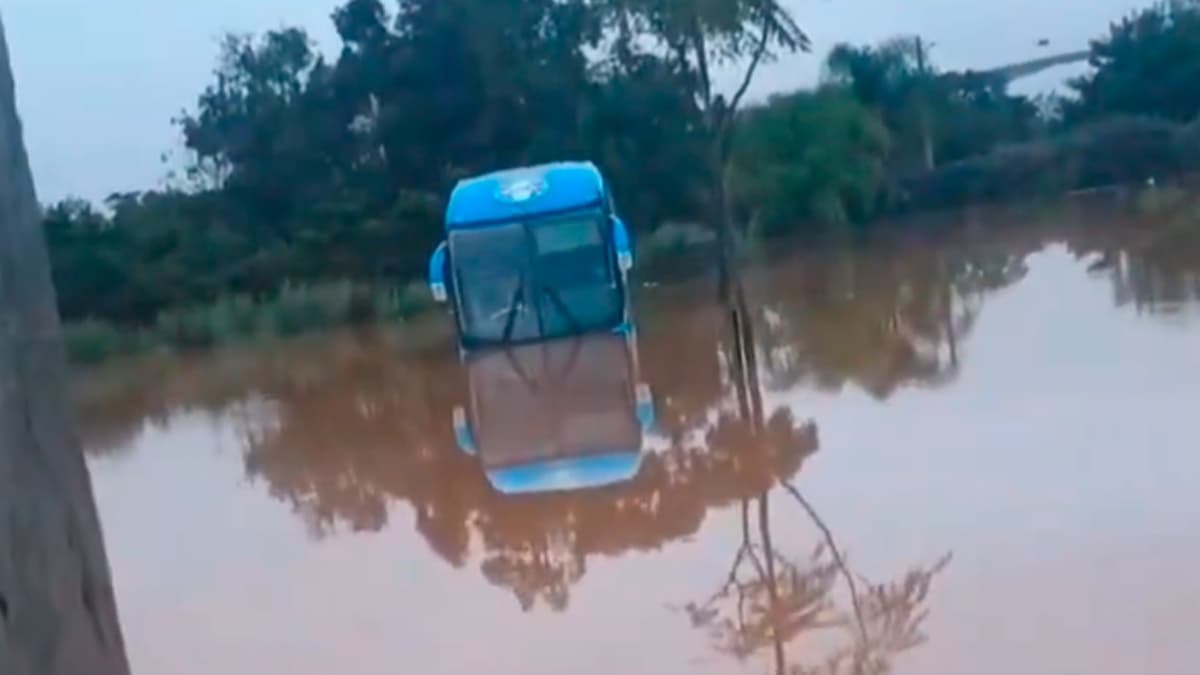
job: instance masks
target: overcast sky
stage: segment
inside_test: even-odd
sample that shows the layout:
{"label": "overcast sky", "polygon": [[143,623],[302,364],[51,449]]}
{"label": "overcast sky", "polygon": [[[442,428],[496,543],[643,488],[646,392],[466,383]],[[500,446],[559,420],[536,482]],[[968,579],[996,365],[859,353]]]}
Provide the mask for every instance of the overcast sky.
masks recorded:
{"label": "overcast sky", "polygon": [[[210,79],[220,37],[226,30],[259,32],[284,25],[303,25],[327,52],[336,53],[337,43],[329,17],[338,0],[3,0],[2,11],[18,87],[17,94],[40,198],[48,202],[71,194],[97,200],[114,191],[141,189],[157,186],[167,169],[160,159],[163,153],[178,149],[179,140],[170,118],[192,103]],[[814,41],[814,54],[790,57],[763,70],[752,93],[756,96],[810,84],[818,77],[820,56],[838,41],[869,43],[900,33],[918,33],[935,42],[933,57],[942,68],[985,67],[1086,46],[1087,40],[1103,33],[1110,21],[1151,2],[1147,0],[996,0],[972,3],[961,0],[785,0]],[[1073,72],[1069,68],[1051,71],[1021,83],[1021,91],[1048,89]],[[1035,46],[1039,37],[1052,41],[1048,49]]]}

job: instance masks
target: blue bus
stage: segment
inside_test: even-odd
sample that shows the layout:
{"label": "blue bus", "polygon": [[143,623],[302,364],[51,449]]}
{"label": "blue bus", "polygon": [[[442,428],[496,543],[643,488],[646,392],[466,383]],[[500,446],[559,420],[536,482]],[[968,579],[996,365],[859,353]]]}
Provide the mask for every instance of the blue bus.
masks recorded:
{"label": "blue bus", "polygon": [[632,330],[626,333],[598,332],[535,344],[513,345],[464,353],[468,402],[453,409],[454,433],[460,450],[478,459],[492,488],[505,495],[523,495],[592,489],[628,482],[637,476],[642,462],[644,439],[654,423],[655,412],[649,386],[639,380],[636,339]]}
{"label": "blue bus", "polygon": [[445,213],[446,239],[437,246],[429,262],[429,284],[435,299],[452,306],[460,344],[464,349],[498,345],[528,343],[599,331],[623,331],[630,326],[628,276],[633,260],[629,234],[623,221],[616,215],[608,186],[596,166],[589,162],[563,162],[507,170],[464,179],[452,190]]}

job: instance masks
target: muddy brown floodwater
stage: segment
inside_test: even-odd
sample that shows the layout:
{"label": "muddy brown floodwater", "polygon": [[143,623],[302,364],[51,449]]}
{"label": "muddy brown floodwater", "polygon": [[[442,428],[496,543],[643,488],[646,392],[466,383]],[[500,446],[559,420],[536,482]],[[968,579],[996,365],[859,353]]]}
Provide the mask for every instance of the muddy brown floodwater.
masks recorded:
{"label": "muddy brown floodwater", "polygon": [[[371,673],[725,673],[1166,675],[1199,673],[1194,636],[1200,628],[1200,406],[1200,232],[1193,204],[1123,223],[1117,209],[1069,210],[1048,226],[970,228],[938,239],[874,245],[858,252],[777,255],[747,276],[754,351],[741,352],[727,311],[714,305],[710,279],[645,287],[638,298],[637,364],[626,363],[609,342],[585,340],[556,352],[529,352],[464,373],[448,341],[363,333],[172,362],[147,361],[81,376],[82,418],[130,656],[137,673],[196,675]],[[636,476],[608,487],[543,495],[503,495],[484,471],[551,454],[544,432],[561,442],[614,452],[644,446]],[[627,386],[635,381],[649,385],[656,412],[643,440]],[[478,421],[476,458],[458,449],[452,422],[457,405]],[[755,377],[741,377],[738,354],[752,354]]]}

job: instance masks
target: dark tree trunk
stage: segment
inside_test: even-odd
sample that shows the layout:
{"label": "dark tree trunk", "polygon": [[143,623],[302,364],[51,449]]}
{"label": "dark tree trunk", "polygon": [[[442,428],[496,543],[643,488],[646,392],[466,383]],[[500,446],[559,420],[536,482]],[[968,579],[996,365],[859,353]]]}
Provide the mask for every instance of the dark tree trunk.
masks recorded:
{"label": "dark tree trunk", "polygon": [[[739,264],[738,240],[736,235],[731,183],[731,159],[734,127],[732,119],[721,117],[714,124],[711,160],[711,171],[713,175],[713,195],[712,214],[717,230],[719,284],[718,292],[719,302],[733,307],[741,282]],[[722,115],[732,115],[733,111],[722,109],[715,114]]]}
{"label": "dark tree trunk", "polygon": [[13,80],[3,26],[0,22],[0,675],[115,675],[129,672],[118,620],[110,574],[88,472],[69,412],[67,370],[37,201],[16,110]]}
{"label": "dark tree trunk", "polygon": [[733,290],[737,273],[736,266],[737,261],[736,242],[734,238],[732,216],[730,207],[725,163],[718,148],[714,153],[711,169],[713,176],[713,200],[711,216],[715,225],[717,236],[718,274],[718,301],[724,304],[732,305]]}

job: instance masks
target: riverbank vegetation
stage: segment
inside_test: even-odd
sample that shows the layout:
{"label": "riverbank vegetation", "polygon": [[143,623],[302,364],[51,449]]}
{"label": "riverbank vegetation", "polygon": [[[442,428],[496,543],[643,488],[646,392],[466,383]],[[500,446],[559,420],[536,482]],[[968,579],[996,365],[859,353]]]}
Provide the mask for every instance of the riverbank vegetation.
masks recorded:
{"label": "riverbank vegetation", "polygon": [[425,285],[416,281],[403,286],[369,285],[338,281],[306,285],[286,285],[274,294],[256,299],[244,294],[222,294],[214,302],[162,310],[151,324],[122,325],[91,317],[64,325],[64,338],[68,352],[78,365],[94,365],[118,356],[129,356],[162,347],[184,350],[203,349],[235,342],[248,342],[295,337],[306,333],[326,331],[340,327],[406,320],[435,305]]}
{"label": "riverbank vegetation", "polygon": [[222,44],[213,81],[177,120],[186,152],[166,188],[112,195],[102,206],[69,199],[45,208],[45,223],[62,310],[77,360],[92,361],[155,344],[199,348],[236,337],[293,334],[345,322],[408,316],[423,304],[409,285],[421,278],[428,253],[439,238],[442,201],[455,180],[477,172],[536,162],[581,158],[596,160],[612,182],[620,208],[639,236],[641,253],[663,257],[697,240],[692,223],[720,233],[726,212],[742,236],[854,237],[896,214],[1180,176],[1200,168],[1200,72],[1200,3],[1190,0],[1159,4],[1120,20],[1090,45],[1091,72],[1069,83],[1070,94],[1032,99],[1009,92],[1012,70],[942,71],[925,40],[904,36],[873,46],[839,45],[826,55],[820,85],[777,95],[755,105],[740,104],[745,85],[728,99],[713,90],[712,69],[733,64],[749,84],[759,63],[784,53],[809,49],[801,21],[772,1],[687,2],[584,0],[348,0],[331,14],[342,45],[336,54],[321,54],[302,29],[284,28],[259,36],[230,35]]}

